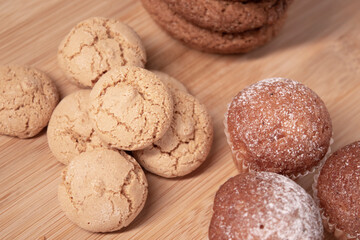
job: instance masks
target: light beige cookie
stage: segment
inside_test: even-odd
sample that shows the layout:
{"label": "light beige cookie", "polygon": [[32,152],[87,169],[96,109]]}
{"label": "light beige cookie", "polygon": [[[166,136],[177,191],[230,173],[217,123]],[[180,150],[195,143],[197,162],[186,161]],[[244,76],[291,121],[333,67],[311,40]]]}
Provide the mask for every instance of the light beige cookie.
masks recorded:
{"label": "light beige cookie", "polygon": [[93,150],[97,148],[107,148],[107,145],[100,140],[94,129],[88,115],[89,101],[90,90],[80,90],[65,97],[58,105],[55,109],[48,124],[47,135],[49,147],[57,160],[66,165],[76,156],[83,152]]}
{"label": "light beige cookie", "polygon": [[170,89],[178,90],[186,92],[188,92],[187,88],[178,80],[171,76],[165,73],[160,71],[152,70],[152,72],[156,74],[165,85]]}
{"label": "light beige cookie", "polygon": [[173,91],[174,105],[174,116],[170,128],[162,138],[144,150],[134,151],[134,156],[145,169],[160,176],[171,178],[185,175],[193,171],[203,163],[209,153],[213,137],[213,129],[211,119],[204,106],[194,97],[184,92],[178,91]]}
{"label": "light beige cookie", "polygon": [[125,150],[136,150],[145,148],[162,137],[169,128],[173,113],[173,102],[171,94],[167,88],[155,74],[142,68],[130,66],[113,69],[103,76],[97,83],[92,90],[90,96],[91,105],[90,110],[90,116],[96,131],[99,135],[101,139],[113,147]]}
{"label": "light beige cookie", "polygon": [[132,157],[121,151],[120,152],[106,149],[98,149],[91,152],[85,152],[76,157],[70,163],[62,172],[62,179],[58,189],[58,197],[61,208],[69,219],[80,227],[93,232],[108,232],[118,230],[129,225],[139,213],[142,209],[145,203],[148,191],[146,178],[144,173],[138,164]]}
{"label": "light beige cookie", "polygon": [[49,77],[45,73],[27,66],[5,65],[7,66],[0,66],[0,135],[4,135],[15,136],[21,138],[28,138],[36,135],[46,126],[50,118],[52,112],[58,103],[59,97],[57,89],[55,85]]}
{"label": "light beige cookie", "polygon": [[85,20],[77,24],[63,40],[60,45],[58,51],[58,61],[60,66],[66,75],[77,84],[83,87],[92,87],[102,75],[111,69],[121,66],[133,65],[135,66],[144,67],[146,60],[146,52],[141,40],[134,30],[125,24],[114,19],[110,19],[99,17],[93,17]]}

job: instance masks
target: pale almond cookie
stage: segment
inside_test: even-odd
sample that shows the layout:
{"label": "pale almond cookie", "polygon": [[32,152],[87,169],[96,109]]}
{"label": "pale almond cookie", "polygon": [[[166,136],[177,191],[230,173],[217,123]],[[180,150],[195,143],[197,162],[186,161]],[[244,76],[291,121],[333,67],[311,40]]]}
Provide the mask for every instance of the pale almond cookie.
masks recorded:
{"label": "pale almond cookie", "polygon": [[80,90],[65,97],[58,105],[55,109],[50,119],[47,131],[48,142],[50,149],[59,162],[67,165],[76,156],[83,152],[93,150],[97,148],[107,148],[107,145],[99,138],[94,129],[88,115],[89,101],[90,90]]}
{"label": "pale almond cookie", "polygon": [[70,163],[62,172],[62,179],[58,189],[58,197],[61,208],[69,219],[80,227],[93,232],[108,232],[118,230],[129,225],[143,208],[147,197],[148,189],[147,181],[144,173],[136,161],[130,156],[125,153],[107,149],[98,149],[91,152],[85,152],[76,157]]}
{"label": "pale almond cookie", "polygon": [[94,127],[100,138],[111,146],[116,148],[130,151],[142,149],[148,146],[162,137],[169,127],[173,114],[173,100],[170,92],[164,84],[154,73],[138,67],[129,66],[113,69],[103,76],[95,85],[91,92],[90,97],[91,106],[90,109],[90,117],[93,123]]}
{"label": "pale almond cookie", "polygon": [[153,173],[167,178],[183,176],[193,171],[203,163],[209,153],[213,137],[213,130],[211,118],[207,112],[205,106],[200,103],[196,98],[182,91],[173,91],[174,105],[174,116],[170,128],[162,138],[144,150],[134,151],[133,155],[144,168]]}
{"label": "pale almond cookie", "polygon": [[142,67],[144,67],[146,60],[146,52],[141,40],[135,31],[127,25],[116,20],[99,17],[93,17],[85,20],[77,24],[63,40],[60,45],[58,51],[58,61],[61,68],[70,79],[77,84],[83,87],[92,87],[102,75],[111,69],[115,67],[132,65]]}
{"label": "pale almond cookie", "polygon": [[160,71],[152,70],[152,72],[156,74],[165,85],[170,89],[178,90],[186,92],[188,92],[187,88],[178,80],[171,76],[165,73]]}
{"label": "pale almond cookie", "polygon": [[57,89],[55,85],[49,77],[44,73],[31,67],[25,66],[8,65],[6,66],[0,66],[0,135],[4,135],[15,136],[21,138],[28,138],[36,135],[47,125],[52,112],[58,103],[59,97]]}

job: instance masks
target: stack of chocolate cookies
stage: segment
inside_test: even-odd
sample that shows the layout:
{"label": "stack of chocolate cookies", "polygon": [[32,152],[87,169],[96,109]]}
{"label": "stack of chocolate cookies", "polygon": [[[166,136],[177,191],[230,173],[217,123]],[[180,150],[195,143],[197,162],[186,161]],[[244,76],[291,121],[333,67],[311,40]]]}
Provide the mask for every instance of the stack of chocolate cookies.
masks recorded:
{"label": "stack of chocolate cookies", "polygon": [[226,0],[228,1],[215,0],[142,0],[143,5],[157,23],[172,36],[189,46],[200,50],[208,52],[228,54],[235,53],[244,53],[255,49],[265,44],[276,36],[283,24],[286,16],[286,11],[293,0]]}

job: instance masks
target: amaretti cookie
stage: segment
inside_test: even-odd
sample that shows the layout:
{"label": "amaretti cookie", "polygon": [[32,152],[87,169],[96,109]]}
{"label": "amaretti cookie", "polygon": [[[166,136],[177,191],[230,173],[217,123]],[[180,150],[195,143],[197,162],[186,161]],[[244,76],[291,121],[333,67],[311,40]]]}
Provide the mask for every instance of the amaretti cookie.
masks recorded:
{"label": "amaretti cookie", "polygon": [[174,12],[178,13],[186,20],[198,26],[206,29],[212,31],[231,33],[237,33],[262,27],[265,25],[270,25],[276,23],[279,19],[283,17],[291,1],[292,0],[273,0],[240,2],[231,2],[212,0],[199,0],[195,1],[189,0],[164,0]]}
{"label": "amaretti cookie", "polygon": [[85,20],[77,24],[63,40],[60,45],[58,51],[58,61],[60,66],[66,75],[75,83],[83,87],[92,87],[98,80],[101,76],[111,69],[123,66],[135,66],[144,67],[146,60],[146,52],[141,40],[134,30],[125,24],[114,19],[110,19],[99,17],[94,17]]}
{"label": "amaretti cookie", "polygon": [[66,165],[76,156],[83,152],[93,150],[97,148],[107,148],[107,146],[99,137],[95,131],[89,117],[88,111],[89,109],[89,102],[90,90],[80,90],[65,97],[57,106],[52,115],[48,125],[47,134],[48,142],[50,149],[58,161]]}
{"label": "amaretti cookie", "polygon": [[145,148],[161,138],[169,128],[173,115],[173,100],[170,92],[163,82],[153,73],[142,68],[126,66],[112,69],[97,82],[91,92],[90,97],[90,116],[94,127],[100,138],[111,146],[120,149],[132,151]]}
{"label": "amaretti cookie", "polygon": [[209,229],[209,240],[222,240],[226,239],[241,240],[245,239],[262,240],[284,239],[301,240],[323,240],[323,228],[320,213],[314,201],[311,197],[303,188],[287,177],[275,173],[267,172],[253,172],[251,173],[242,173],[230,179],[221,186],[216,194],[213,207],[213,214]]}
{"label": "amaretti cookie", "polygon": [[261,81],[250,86],[239,92],[233,99],[228,108],[225,118],[225,131],[233,156],[234,161],[239,171],[268,171],[283,174],[295,178],[314,170],[325,156],[329,149],[332,135],[332,125],[329,113],[324,103],[317,94],[307,87],[300,83],[289,79],[279,78],[273,78]]}
{"label": "amaretti cookie", "polygon": [[183,176],[193,171],[203,163],[209,153],[213,137],[213,131],[211,119],[204,105],[200,104],[198,100],[192,96],[182,91],[173,91],[174,105],[174,115],[169,129],[162,138],[143,150],[133,152],[135,159],[147,170],[160,176],[169,178]]}
{"label": "amaretti cookie", "polygon": [[91,152],[85,152],[74,158],[62,172],[62,178],[58,190],[58,197],[61,208],[70,220],[82,228],[94,232],[109,232],[118,230],[129,225],[139,213],[142,209],[145,203],[148,191],[146,178],[141,168],[133,158],[125,153],[106,149],[98,149]]}
{"label": "amaretti cookie", "polygon": [[315,199],[319,202],[325,228],[339,239],[349,239],[356,240],[360,239],[360,141],[357,141],[338,150],[329,157],[323,165],[319,174],[315,179],[313,188]]}
{"label": "amaretti cookie", "polygon": [[187,88],[178,80],[171,76],[165,73],[160,71],[152,70],[152,72],[156,74],[159,78],[169,89],[182,91],[184,92],[188,92]]}
{"label": "amaretti cookie", "polygon": [[58,90],[52,80],[44,73],[31,67],[25,66],[8,65],[0,67],[0,135],[7,135],[22,138],[27,138],[35,136],[37,134],[47,125],[51,115],[59,100]]}
{"label": "amaretti cookie", "polygon": [[273,24],[263,26],[253,30],[235,33],[230,33],[216,32],[201,28],[185,20],[178,14],[170,9],[168,4],[162,0],[142,0],[143,5],[145,8],[156,22],[173,37],[181,41],[191,47],[204,51],[216,53],[222,53],[226,54],[233,53],[244,53],[255,49],[263,45],[275,37],[284,23],[285,15],[278,20]]}

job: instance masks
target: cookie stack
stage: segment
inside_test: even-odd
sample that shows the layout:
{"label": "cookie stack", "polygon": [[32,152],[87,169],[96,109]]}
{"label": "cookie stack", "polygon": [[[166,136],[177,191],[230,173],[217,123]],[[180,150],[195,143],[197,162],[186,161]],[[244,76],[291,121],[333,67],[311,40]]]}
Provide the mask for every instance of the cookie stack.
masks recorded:
{"label": "cookie stack", "polygon": [[275,37],[285,22],[286,12],[293,0],[233,0],[229,1],[215,0],[199,0],[195,1],[187,0],[142,0],[143,5],[155,21],[166,31],[172,36],[189,46],[198,49],[202,51],[225,54],[249,52],[263,45]]}
{"label": "cookie stack", "polygon": [[167,178],[183,176],[195,170],[206,159],[212,143],[213,133],[211,119],[204,106],[193,96],[189,94],[185,86],[175,79],[164,73],[156,71],[152,72],[143,68],[146,61],[146,54],[140,38],[130,27],[116,20],[103,18],[90,18],[76,25],[60,44],[58,55],[60,66],[72,82],[82,87],[93,88],[80,90],[67,96],[58,104],[51,117],[47,132],[49,146],[55,157],[67,166],[63,171],[58,194],[61,207],[69,219],[84,229],[95,232],[103,232],[116,231],[130,224],[143,208],[147,197],[148,187],[145,175],[139,164],[151,172]]}

